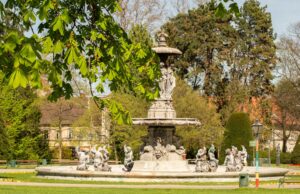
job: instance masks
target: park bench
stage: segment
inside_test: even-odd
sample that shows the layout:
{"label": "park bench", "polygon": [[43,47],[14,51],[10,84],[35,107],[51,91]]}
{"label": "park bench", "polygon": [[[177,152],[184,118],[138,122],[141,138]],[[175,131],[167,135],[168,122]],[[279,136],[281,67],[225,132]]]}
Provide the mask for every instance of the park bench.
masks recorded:
{"label": "park bench", "polygon": [[287,178],[294,177],[292,176],[285,177],[287,176],[284,177],[279,179],[279,181],[278,188],[282,188],[280,187],[284,188],[284,184],[294,184],[292,183],[296,184],[299,183],[300,185],[300,179],[285,179]]}

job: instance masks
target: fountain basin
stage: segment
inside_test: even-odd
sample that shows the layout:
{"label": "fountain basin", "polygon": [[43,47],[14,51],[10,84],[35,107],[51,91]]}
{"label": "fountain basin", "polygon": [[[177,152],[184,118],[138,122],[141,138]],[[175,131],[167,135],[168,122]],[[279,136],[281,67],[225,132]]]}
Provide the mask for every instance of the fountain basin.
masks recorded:
{"label": "fountain basin", "polygon": [[[254,180],[255,176],[255,167],[245,167],[241,172],[225,172],[225,166],[219,166],[216,172],[198,173],[194,172],[195,165],[189,165],[189,171],[185,172],[168,172],[146,171],[136,171],[126,172],[122,171],[123,165],[112,165],[112,172],[107,172],[95,171],[91,168],[86,171],[77,171],[75,166],[54,166],[38,167],[36,168],[37,174],[40,177],[57,179],[86,180],[103,181],[126,182],[238,182],[239,176],[240,173],[249,173],[250,179]],[[285,175],[289,171],[283,168],[265,167],[260,167],[260,180],[277,180]]]}

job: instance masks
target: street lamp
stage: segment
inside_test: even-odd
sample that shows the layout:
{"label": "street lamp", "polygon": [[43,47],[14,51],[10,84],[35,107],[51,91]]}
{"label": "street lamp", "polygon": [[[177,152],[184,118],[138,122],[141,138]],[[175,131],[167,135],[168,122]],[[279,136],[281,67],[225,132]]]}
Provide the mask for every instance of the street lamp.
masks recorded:
{"label": "street lamp", "polygon": [[256,143],[256,158],[255,162],[256,166],[256,188],[260,187],[259,186],[259,160],[258,162],[259,156],[259,152],[258,154],[259,146],[259,136],[262,130],[263,126],[258,120],[257,118],[256,120],[252,126],[254,137],[255,135]]}

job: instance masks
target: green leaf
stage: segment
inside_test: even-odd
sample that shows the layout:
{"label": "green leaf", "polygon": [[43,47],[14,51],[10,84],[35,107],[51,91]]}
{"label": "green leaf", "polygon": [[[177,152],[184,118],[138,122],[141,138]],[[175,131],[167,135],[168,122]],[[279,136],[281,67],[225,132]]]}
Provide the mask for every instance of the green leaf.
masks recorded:
{"label": "green leaf", "polygon": [[32,46],[28,43],[24,45],[20,52],[20,55],[24,58],[31,62],[32,64],[36,59],[36,55],[32,48]]}
{"label": "green leaf", "polygon": [[144,51],[143,49],[139,49],[137,53],[137,57],[142,58],[143,58],[147,55]]}
{"label": "green leaf", "polygon": [[9,85],[13,86],[14,89],[20,86],[24,87],[24,89],[27,85],[28,80],[27,79],[23,71],[19,68],[15,70],[11,75],[9,79]]}
{"label": "green leaf", "polygon": [[12,42],[6,42],[6,44],[5,42],[3,46],[4,52],[7,52],[14,53],[14,50],[16,46],[16,44]]}
{"label": "green leaf", "polygon": [[59,39],[54,46],[54,53],[57,54],[62,52],[64,47],[63,43],[62,43]]}
{"label": "green leaf", "polygon": [[109,71],[108,77],[107,75],[108,80],[113,80],[116,76],[117,74],[113,71]]}
{"label": "green leaf", "polygon": [[36,18],[34,14],[31,10],[28,10],[24,16],[24,20],[25,22],[29,22],[29,18],[30,19],[35,22],[36,20]]}
{"label": "green leaf", "polygon": [[62,12],[61,19],[65,22],[63,23],[69,24],[70,22],[70,18],[68,12],[68,10],[66,9],[64,9],[63,14]]}
{"label": "green leaf", "polygon": [[52,53],[53,47],[53,43],[50,37],[47,37],[43,43],[43,52],[48,53]]}
{"label": "green leaf", "polygon": [[78,64],[79,65],[81,74],[85,76],[87,73],[88,72],[86,60],[84,56],[81,56],[79,61]]}
{"label": "green leaf", "polygon": [[67,63],[69,64],[73,64],[71,63],[76,62],[78,57],[76,51],[74,47],[70,47],[68,51],[67,50],[68,55],[66,56],[67,58]]}
{"label": "green leaf", "polygon": [[59,30],[60,34],[63,35],[64,35],[64,29],[63,22],[61,18],[61,16],[57,17],[54,21],[53,26],[53,31],[55,31]]}

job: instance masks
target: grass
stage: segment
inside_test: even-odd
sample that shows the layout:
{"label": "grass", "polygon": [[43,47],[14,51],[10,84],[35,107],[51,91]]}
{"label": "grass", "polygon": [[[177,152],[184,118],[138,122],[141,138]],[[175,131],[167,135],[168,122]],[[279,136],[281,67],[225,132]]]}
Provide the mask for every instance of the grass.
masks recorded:
{"label": "grass", "polygon": [[189,193],[198,194],[228,194],[226,193],[235,194],[281,194],[285,193],[294,194],[299,194],[299,190],[294,189],[279,189],[275,190],[269,189],[244,189],[222,190],[209,190],[205,189],[201,190],[181,189],[113,189],[91,188],[67,188],[49,187],[17,186],[0,186],[0,194],[63,194],[67,193],[78,194],[93,194],[97,193],[114,194],[168,194],[191,194]]}

